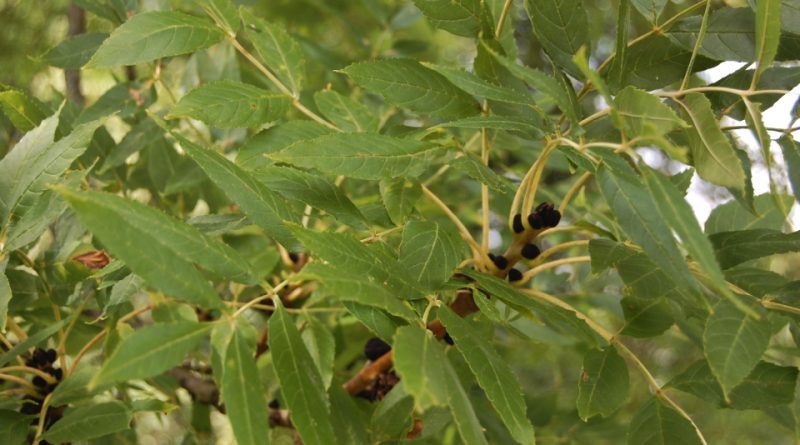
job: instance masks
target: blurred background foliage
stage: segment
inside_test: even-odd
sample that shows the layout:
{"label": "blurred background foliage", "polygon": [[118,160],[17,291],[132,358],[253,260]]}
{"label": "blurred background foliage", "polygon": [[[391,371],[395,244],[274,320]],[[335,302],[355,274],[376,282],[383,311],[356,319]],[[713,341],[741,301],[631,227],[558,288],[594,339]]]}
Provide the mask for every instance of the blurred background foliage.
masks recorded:
{"label": "blurred background foliage", "polygon": [[[251,6],[257,15],[284,24],[304,47],[310,86],[350,91],[346,77],[335,72],[356,60],[402,56],[444,65],[471,67],[475,54],[474,41],[431,28],[410,0],[241,0],[235,3]],[[648,385],[632,372],[631,398],[621,410],[609,418],[580,421],[575,406],[580,368],[586,345],[520,319],[508,326],[496,326],[496,345],[512,365],[522,383],[540,444],[619,444],[635,411],[649,396]],[[63,70],[46,65],[40,56],[67,36],[69,0],[0,0],[0,81],[3,89],[22,89],[55,111],[67,95]],[[187,58],[176,58],[161,66],[140,66],[138,72],[82,70],[82,92],[88,104],[95,104],[119,83],[143,84],[157,72],[164,82],[142,92],[145,99],[171,106],[174,98],[207,81],[228,78],[264,85],[264,79],[248,65],[223,43]],[[160,170],[157,142],[145,140],[130,141],[141,146],[127,148],[140,157],[110,168],[105,179],[128,191],[143,190],[178,215],[198,215],[197,204],[201,199],[209,212],[227,203],[213,185],[195,171]],[[691,395],[674,393],[712,444],[794,444],[795,421],[783,411],[718,410]],[[544,287],[608,326],[621,326],[624,320],[619,301],[626,291],[616,272],[592,275],[587,265],[539,275],[533,287]],[[655,338],[625,340],[664,384],[703,354],[696,345],[701,333],[683,325]],[[614,51],[617,1],[586,0],[594,66]],[[450,170],[432,186],[440,196],[447,196],[473,230],[480,226],[479,185],[464,181],[461,173]],[[513,176],[522,174],[539,154],[540,142],[499,134],[493,142],[493,163]],[[137,423],[140,444],[144,437],[162,444],[168,431],[173,439],[192,429],[194,437],[202,437],[210,426],[181,410],[163,416],[163,424],[155,427],[155,414],[143,414]],[[52,280],[68,290],[88,274],[66,260],[83,247],[68,227],[76,222],[66,221],[55,246],[63,250],[41,260],[63,262],[63,275]],[[546,68],[547,62],[532,36],[530,22],[518,14],[514,26],[519,58],[524,64]],[[357,323],[332,323],[341,361],[357,356],[367,334]],[[558,198],[569,188],[572,171],[565,157],[555,157],[546,172],[544,193]],[[108,125],[108,138],[95,149],[109,151],[123,145],[126,136],[139,124],[133,114],[119,113]],[[201,13],[192,0],[109,1],[120,12],[174,8]],[[277,267],[277,253],[258,241],[239,235],[227,238],[266,267]],[[493,246],[507,245],[510,239],[504,220],[512,195],[493,197]],[[360,181],[348,181],[349,191],[366,215],[380,218],[378,193]],[[575,199],[572,212],[589,214],[601,220],[607,209],[594,186]],[[489,408],[477,410],[493,444],[511,443],[507,432]],[[199,128],[219,144],[240,148],[250,135],[246,131]],[[772,350],[785,363],[800,364],[792,336],[787,330]],[[0,114],[0,156],[22,135],[4,115]],[[86,17],[86,32],[109,32],[114,26],[113,13],[103,16],[91,11]],[[14,306],[29,304],[36,285],[17,278]],[[798,278],[795,255],[783,255],[771,267]],[[650,29],[650,23],[633,13],[632,37]],[[669,2],[663,16],[668,17],[687,6],[686,2]],[[489,404],[475,385],[470,394],[477,408]],[[72,337],[78,346],[95,332],[88,328]],[[401,113],[388,117],[411,125]],[[670,170],[669,161],[663,161],[663,169]],[[94,2],[86,0],[77,2],[86,6]],[[549,243],[562,241],[553,236]],[[780,316],[774,325],[782,326]]]}

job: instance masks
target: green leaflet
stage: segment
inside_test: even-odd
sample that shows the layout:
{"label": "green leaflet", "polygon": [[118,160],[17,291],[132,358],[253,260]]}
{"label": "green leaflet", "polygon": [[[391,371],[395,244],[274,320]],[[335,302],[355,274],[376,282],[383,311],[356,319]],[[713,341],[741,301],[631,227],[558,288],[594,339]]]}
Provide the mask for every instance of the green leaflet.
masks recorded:
{"label": "green leaflet", "polygon": [[[697,304],[697,299],[696,295],[678,286],[675,280],[658,267],[646,254],[620,243],[604,239],[592,239],[589,245],[589,250],[592,260],[592,269],[594,273],[599,273],[610,267],[615,267],[623,281],[634,297],[652,302],[661,297],[675,301],[685,309],[694,310]],[[670,322],[664,329],[670,326]]]}
{"label": "green leaflet", "polygon": [[283,94],[272,92],[244,83],[227,80],[223,80],[204,84],[192,90],[184,96],[166,117],[169,119],[174,118],[188,117],[200,120],[211,126],[223,128],[254,128],[279,118],[290,108],[290,99]]}
{"label": "green leaflet", "polygon": [[469,154],[465,154],[453,160],[450,164],[453,168],[462,171],[472,178],[486,185],[493,190],[503,193],[507,193],[513,189],[512,183],[504,177],[496,173],[486,166],[478,159]]}
{"label": "green leaflet", "polygon": [[375,132],[378,130],[379,122],[370,109],[364,105],[354,100],[335,91],[329,90],[315,92],[314,99],[316,104],[322,114],[337,126],[343,130],[349,132]]}
{"label": "green leaflet", "polygon": [[584,356],[582,372],[579,380],[577,406],[579,415],[584,421],[597,414],[608,417],[628,399],[629,381],[627,366],[625,362],[612,345],[603,350],[589,350]]}
{"label": "green leaflet", "polygon": [[691,290],[698,288],[669,228],[658,212],[656,206],[644,188],[642,183],[629,166],[617,156],[604,156],[604,160],[597,174],[597,180],[603,195],[614,213],[615,218],[632,240],[641,246],[650,258],[663,269],[665,273],[681,286]]}
{"label": "green leaflet", "polygon": [[450,278],[454,270],[462,260],[465,252],[464,243],[457,232],[446,226],[434,222],[416,221],[410,221],[404,226],[402,241],[400,246],[399,265],[409,273],[412,279],[418,282],[427,289],[436,290],[446,281]]}
{"label": "green leaflet", "polygon": [[231,0],[200,0],[200,5],[213,20],[219,26],[228,34],[235,35],[241,26],[238,12]]}
{"label": "green leaflet", "polygon": [[153,11],[136,14],[112,32],[111,36],[103,42],[86,66],[93,68],[102,68],[120,65],[133,65],[161,58],[184,54],[210,47],[223,39],[224,33],[207,20],[174,11]]}
{"label": "green leaflet", "polygon": [[710,280],[718,292],[727,298],[733,298],[719,265],[716,260],[711,243],[703,233],[690,206],[683,198],[679,190],[672,184],[668,178],[653,170],[643,166],[645,183],[656,205],[657,210],[671,228],[681,239],[685,248]]}
{"label": "green leaflet", "polygon": [[335,339],[332,332],[327,328],[326,324],[311,315],[306,314],[304,318],[305,325],[301,337],[318,370],[324,386],[326,390],[330,390],[334,372],[335,346]]}
{"label": "green leaflet", "polygon": [[720,129],[718,122],[713,114],[709,100],[703,95],[699,93],[689,93],[681,102],[686,115],[692,126],[686,127],[684,131],[688,139],[694,166],[699,176],[712,183],[741,191],[745,189],[746,178],[744,169],[734,149]]}
{"label": "green leaflet", "polygon": [[313,168],[329,174],[346,176],[359,179],[376,179],[419,176],[428,166],[431,159],[440,148],[433,143],[376,134],[358,133],[337,133],[318,137],[310,140],[301,140],[278,152],[269,154],[272,159],[305,168]]}
{"label": "green leaflet", "polygon": [[475,37],[480,29],[481,3],[479,0],[415,0],[414,2],[434,27],[439,28],[460,36],[469,37]]}
{"label": "green leaflet", "polygon": [[572,61],[573,56],[581,47],[589,44],[587,13],[581,0],[525,0],[525,6],[532,24],[534,34],[539,42],[555,63],[573,76],[579,76],[580,72]]}
{"label": "green leaflet", "polygon": [[392,222],[398,225],[402,225],[413,211],[416,204],[422,195],[422,190],[419,182],[402,178],[397,178],[393,179],[385,179],[379,182],[379,190],[385,208]]}
{"label": "green leaflet", "polygon": [[778,141],[783,153],[784,159],[787,165],[789,180],[796,199],[800,203],[800,148],[794,139],[788,135],[783,135]]}
{"label": "green leaflet", "polygon": [[45,104],[36,99],[29,96],[24,92],[19,90],[10,89],[5,91],[0,92],[0,110],[2,110],[16,128],[22,131],[29,131],[37,127],[39,123],[52,113]]}
{"label": "green leaflet", "polygon": [[[732,200],[713,209],[705,224],[705,232],[710,235],[721,232],[754,229],[763,229],[780,230],[783,226],[785,219],[785,215],[775,204],[774,198],[769,194],[762,194],[754,198],[755,215],[736,200]],[[793,198],[787,194],[781,198],[786,208],[791,207]]]}
{"label": "green leaflet", "polygon": [[276,309],[269,321],[269,345],[275,370],[283,396],[289,410],[293,413],[292,420],[304,444],[311,445],[327,445],[336,443],[330,416],[329,400],[319,373],[292,320],[279,301],[275,299]]}
{"label": "green leaflet", "polygon": [[449,405],[453,420],[462,439],[465,444],[484,445],[488,445],[481,425],[478,419],[474,408],[453,367],[450,362],[446,360],[442,363],[444,369],[446,382],[446,389]]}
{"label": "green leaflet", "polygon": [[[82,221],[108,248],[112,255],[121,259],[138,275],[147,280],[149,284],[170,295],[207,307],[221,307],[221,301],[209,283],[192,264],[192,258],[186,256],[185,248],[193,249],[188,253],[201,252],[201,258],[216,269],[238,263],[231,259],[227,264],[216,264],[212,256],[202,253],[202,247],[213,245],[196,230],[187,225],[182,225],[156,210],[129,200],[100,192],[79,192],[64,188],[57,188],[58,193],[67,201]],[[167,233],[153,231],[149,223],[142,225],[141,220],[159,224]],[[226,257],[235,258],[229,249],[218,246],[218,251],[227,253]],[[170,264],[169,269],[163,267],[166,262]],[[245,263],[239,263],[243,268]]]}
{"label": "green leaflet", "polygon": [[676,411],[662,403],[658,398],[653,397],[639,411],[631,421],[628,432],[628,445],[639,445],[643,444],[654,445],[672,445],[676,444],[689,445],[700,445],[706,443],[700,438],[699,433],[693,426],[691,422]]}
{"label": "green leaflet", "polygon": [[433,406],[442,406],[448,404],[448,378],[451,377],[446,370],[447,359],[443,348],[429,331],[424,330],[417,326],[407,326],[397,329],[392,343],[393,349],[393,360],[395,368],[400,376],[408,393],[414,396],[416,406],[419,410],[424,410]]}
{"label": "green leaflet", "polygon": [[598,338],[595,332],[582,320],[576,317],[576,314],[560,307],[550,306],[523,294],[507,281],[490,275],[470,270],[461,270],[462,273],[477,281],[479,288],[488,295],[499,299],[505,303],[521,312],[530,311],[556,331],[572,338],[576,338],[593,346],[598,344]]}
{"label": "green leaflet", "polygon": [[57,322],[52,323],[38,331],[34,334],[29,336],[26,340],[18,343],[11,349],[0,355],[0,366],[4,366],[16,357],[27,352],[30,349],[39,345],[64,326],[70,319],[63,319]]}
{"label": "green leaflet", "polygon": [[288,198],[300,201],[313,207],[331,214],[342,222],[357,228],[365,228],[365,217],[341,189],[332,182],[323,177],[292,168],[280,167],[262,167],[252,172],[254,177],[270,189],[276,191]]}
{"label": "green leaflet", "polygon": [[95,52],[100,46],[102,42],[108,38],[109,34],[98,32],[90,32],[77,35],[63,41],[42,55],[43,61],[53,66],[68,69],[78,69],[87,63]]}
{"label": "green leaflet", "polygon": [[314,255],[341,269],[357,274],[371,276],[381,285],[385,286],[398,297],[404,299],[420,298],[425,292],[419,284],[402,268],[398,266],[397,260],[390,256],[383,250],[378,248],[372,249],[348,235],[329,232],[324,233],[312,231],[292,224],[291,230]]}
{"label": "green leaflet", "polygon": [[714,234],[709,237],[716,251],[717,258],[722,268],[726,269],[754,259],[780,253],[800,251],[800,231],[787,234],[775,230],[759,229],[730,232],[723,232]]}
{"label": "green leaflet", "polygon": [[94,388],[107,383],[146,378],[157,375],[178,364],[205,339],[214,324],[181,321],[170,323],[161,323],[141,328],[122,340],[120,344],[106,360],[100,370],[91,381],[89,387]]}
{"label": "green leaflet", "polygon": [[577,127],[577,123],[579,119],[579,115],[575,105],[570,99],[567,91],[559,84],[557,80],[537,69],[518,64],[514,61],[502,55],[495,51],[483,42],[481,42],[481,47],[485,50],[498,62],[504,67],[509,70],[512,74],[554,101],[558,106],[569,118],[573,125]]}
{"label": "green leaflet", "polygon": [[26,134],[13,150],[0,161],[0,226],[4,225],[16,213],[24,213],[46,189],[50,184],[54,183],[69,166],[76,159],[84,152],[94,132],[103,122],[98,120],[78,127],[68,135],[53,143],[53,139],[59,118],[55,115],[43,121],[37,128]]}
{"label": "green leaflet", "polygon": [[222,393],[228,417],[238,444],[245,445],[269,444],[269,430],[263,417],[267,411],[267,405],[259,372],[256,366],[255,357],[255,351],[252,344],[248,341],[245,328],[253,329],[249,324],[237,323],[232,333],[225,353],[221,385]]}
{"label": "green leaflet", "polygon": [[361,86],[375,93],[383,95],[387,102],[424,114],[445,118],[457,118],[479,114],[478,104],[465,92],[455,86],[442,75],[411,59],[389,59],[376,61],[356,63],[341,70]]}
{"label": "green leaflet", "polygon": [[297,98],[302,90],[305,77],[305,59],[302,49],[295,39],[279,24],[268,22],[251,14],[248,10],[241,8],[240,12],[244,25],[245,34],[252,43],[260,60],[270,69],[290,92]]}
{"label": "green leaflet", "polygon": [[290,221],[294,219],[284,199],[260,182],[252,175],[217,152],[200,146],[177,134],[173,134],[180,142],[186,152],[203,170],[210,179],[225,192],[230,199],[238,204],[251,221],[263,229],[271,237],[290,249],[295,248],[296,242],[285,226],[283,221]]}
{"label": "green leaflet", "polygon": [[713,373],[719,382],[726,397],[730,394],[731,390],[743,381],[760,360],[768,345],[771,335],[770,325],[767,319],[763,317],[758,320],[744,313],[732,303],[726,300],[722,300],[715,305],[713,312],[707,321],[703,337],[703,344],[704,352]]}
{"label": "green leaflet", "polygon": [[668,2],[667,0],[631,0],[631,3],[641,15],[651,23],[656,24],[660,16]]}
{"label": "green leaflet", "polygon": [[797,367],[784,367],[765,362],[759,362],[748,376],[730,392],[730,405],[725,402],[722,389],[712,373],[707,361],[699,360],[691,365],[683,372],[669,382],[669,386],[694,395],[721,408],[726,407],[734,409],[761,409],[790,403],[794,401],[798,371]]}
{"label": "green leaflet", "polygon": [[445,306],[438,310],[438,315],[444,323],[448,332],[454,340],[458,351],[463,356],[481,387],[485,391],[488,398],[516,441],[522,444],[535,444],[535,437],[533,427],[527,417],[527,409],[518,380],[504,360],[499,356],[490,342],[480,336],[475,328],[466,320],[462,319]]}
{"label": "green leaflet", "polygon": [[533,134],[539,136],[543,134],[541,128],[531,123],[529,120],[511,116],[492,115],[488,116],[474,116],[455,120],[437,125],[436,127],[447,128],[479,129],[484,128],[498,130],[515,131],[529,135]]}
{"label": "green leaflet", "polygon": [[304,267],[297,279],[312,279],[319,280],[325,288],[335,294],[340,301],[349,301],[381,309],[395,316],[400,317],[410,322],[414,322],[419,319],[416,313],[399,298],[394,295],[379,283],[369,277],[365,279],[363,275],[342,265],[336,267],[326,264],[313,263]]}
{"label": "green leaflet", "polygon": [[30,417],[19,412],[6,409],[0,409],[0,442],[9,445],[24,445],[27,441],[27,435],[30,424]]}
{"label": "green leaflet", "polygon": [[614,101],[617,112],[623,123],[623,129],[627,132],[629,137],[656,135],[660,136],[686,124],[666,105],[657,97],[645,91],[630,86],[623,89],[615,96]]}
{"label": "green leaflet", "polygon": [[69,409],[65,412],[63,417],[50,427],[41,438],[53,443],[61,443],[93,439],[129,428],[132,417],[132,413],[126,405],[119,401],[112,401]]}

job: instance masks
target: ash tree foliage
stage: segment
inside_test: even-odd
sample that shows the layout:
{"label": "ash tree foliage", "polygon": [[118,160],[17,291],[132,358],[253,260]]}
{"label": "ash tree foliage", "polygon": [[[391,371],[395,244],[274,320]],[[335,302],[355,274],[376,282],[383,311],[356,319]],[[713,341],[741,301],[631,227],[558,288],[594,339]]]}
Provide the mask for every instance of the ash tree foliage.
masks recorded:
{"label": "ash tree foliage", "polygon": [[[800,115],[789,92],[800,80],[800,4],[797,0],[711,1],[476,0],[188,1],[75,0],[89,18],[88,29],[33,57],[58,69],[79,70],[84,86],[103,78],[105,92],[80,104],[57,95],[37,98],[27,84],[2,87],[3,126],[17,132],[0,165],[0,444],[131,443],[168,437],[172,443],[435,444],[618,444],[795,443],[800,433],[800,402],[796,394],[800,337],[799,235],[787,218],[800,192],[800,152],[791,128]],[[720,196],[703,227],[686,198],[689,185]],[[782,97],[792,111],[788,128],[772,128],[762,115]],[[724,63],[729,69],[715,79],[705,71]],[[770,191],[756,196],[753,184],[766,181]]]}

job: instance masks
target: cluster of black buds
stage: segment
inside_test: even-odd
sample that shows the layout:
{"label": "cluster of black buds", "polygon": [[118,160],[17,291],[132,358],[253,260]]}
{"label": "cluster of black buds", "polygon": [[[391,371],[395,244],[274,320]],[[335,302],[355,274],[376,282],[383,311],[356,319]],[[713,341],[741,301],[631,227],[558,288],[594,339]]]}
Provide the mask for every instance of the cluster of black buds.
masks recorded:
{"label": "cluster of black buds", "polygon": [[524,276],[522,272],[512,266],[521,258],[533,260],[541,254],[540,248],[531,242],[540,230],[557,226],[561,219],[561,214],[559,210],[555,209],[553,203],[543,202],[537,206],[535,210],[524,219],[521,214],[515,215],[512,221],[512,227],[514,234],[514,243],[506,254],[510,256],[488,254],[489,257],[498,271],[505,273],[509,281],[514,282],[522,280]]}
{"label": "cluster of black buds", "polygon": [[[356,396],[369,400],[369,401],[382,400],[386,395],[400,380],[396,373],[392,369],[379,374],[368,388],[357,393]],[[391,346],[379,338],[370,338],[366,343],[364,347],[364,356],[371,361],[375,361],[392,350]]]}
{"label": "cluster of black buds", "polygon": [[[57,359],[57,352],[53,349],[45,350],[37,347],[28,359],[24,362],[26,366],[37,369],[51,376],[53,379],[46,379],[39,375],[35,375],[32,380],[32,384],[36,387],[37,396],[29,395],[24,396],[27,401],[20,407],[20,413],[28,415],[35,415],[40,413],[42,409],[42,400],[49,394],[54,391],[56,387],[63,377],[63,369],[53,367]],[[55,408],[51,408],[47,414],[45,425],[49,426],[60,418],[64,409]],[[34,419],[31,423],[37,423],[38,419]]]}
{"label": "cluster of black buds", "polygon": [[[531,229],[538,230],[557,226],[561,219],[561,212],[555,209],[553,203],[543,202],[527,217],[527,222]],[[513,232],[517,234],[524,232],[525,228],[521,213],[514,216],[512,223]]]}

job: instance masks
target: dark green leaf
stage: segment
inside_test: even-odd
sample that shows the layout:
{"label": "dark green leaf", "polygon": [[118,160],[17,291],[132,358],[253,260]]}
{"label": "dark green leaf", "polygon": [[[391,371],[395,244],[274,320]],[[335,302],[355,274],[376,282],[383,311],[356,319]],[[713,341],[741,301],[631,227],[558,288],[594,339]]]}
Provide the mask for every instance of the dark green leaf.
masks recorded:
{"label": "dark green leaf", "polygon": [[659,214],[655,204],[644,188],[642,183],[629,166],[619,158],[610,156],[604,158],[604,162],[598,170],[597,177],[602,193],[612,210],[617,221],[633,241],[640,245],[651,260],[662,268],[664,272],[682,287],[692,290],[698,287],[691,274],[682,255],[678,249],[669,227]]}
{"label": "dark green leaf", "polygon": [[578,76],[580,72],[571,60],[580,48],[589,44],[589,32],[587,12],[581,0],[526,0],[525,5],[532,23],[534,35],[553,61],[574,76]]}
{"label": "dark green leaf", "polygon": [[245,35],[252,43],[259,58],[277,77],[294,96],[298,97],[302,89],[305,78],[305,56],[300,45],[280,24],[268,22],[253,15],[245,9],[241,9],[241,15],[244,22]]}
{"label": "dark green leaf", "polygon": [[398,225],[404,224],[407,218],[413,210],[415,205],[422,195],[421,185],[415,181],[407,180],[403,178],[381,180],[379,184],[379,189],[384,206],[392,222]]}
{"label": "dark green leaf", "polygon": [[457,232],[446,226],[433,222],[411,221],[404,226],[402,241],[400,246],[399,265],[409,273],[412,279],[418,282],[424,287],[430,290],[437,289],[452,276],[453,271],[464,258],[464,244]]}
{"label": "dark green leaf", "polygon": [[[83,222],[108,248],[111,254],[123,260],[135,273],[166,293],[209,307],[219,307],[221,303],[216,293],[191,263],[197,263],[223,277],[229,277],[246,282],[250,280],[249,266],[229,247],[204,235],[192,226],[177,221],[157,210],[134,201],[106,193],[90,191],[81,192],[63,188],[56,189],[75,211]],[[164,268],[165,262],[170,264],[169,270]]]}
{"label": "dark green leaf", "polygon": [[654,397],[635,415],[630,424],[627,443],[631,445],[672,445],[676,444],[689,445],[700,445],[706,443],[700,437],[691,422],[676,411],[664,404]]}
{"label": "dark green leaf", "polygon": [[180,135],[176,135],[186,152],[203,170],[214,183],[221,188],[230,199],[238,204],[242,210],[254,223],[260,227],[271,237],[290,249],[295,247],[296,242],[284,224],[284,221],[290,221],[294,219],[284,199],[279,195],[260,182],[251,174],[215,151],[196,145]]}
{"label": "dark green leaf", "polygon": [[608,417],[622,405],[628,399],[629,383],[627,366],[625,362],[612,345],[604,350],[590,350],[584,355],[583,366],[579,380],[577,406],[579,415],[584,421],[597,414]]}
{"label": "dark green leaf", "polygon": [[434,27],[439,28],[460,36],[469,37],[476,37],[480,28],[481,2],[478,0],[413,0],[416,5]]}
{"label": "dark green leaf", "polygon": [[716,255],[722,268],[726,269],[751,260],[775,254],[789,252],[800,251],[800,231],[787,234],[778,231],[765,229],[756,229],[731,232],[723,232],[714,234],[709,237],[716,251]]}
{"label": "dark green leaf", "polygon": [[305,346],[294,323],[279,301],[275,299],[276,309],[269,320],[269,345],[275,370],[286,405],[292,413],[292,421],[305,445],[328,445],[336,442],[331,422],[330,407],[324,385],[312,358]]}
{"label": "dark green leaf", "polygon": [[224,33],[210,22],[206,20],[175,11],[153,11],[136,14],[114,31],[109,38],[104,41],[88,63],[86,67],[98,68],[111,67],[117,65],[133,65],[161,58],[184,54],[210,47],[223,39]]}
{"label": "dark green leaf", "polygon": [[742,191],[744,190],[746,177],[742,164],[728,140],[721,130],[718,122],[712,111],[709,100],[703,95],[699,93],[690,93],[680,102],[683,106],[687,119],[693,125],[685,129],[685,133],[688,139],[694,166],[700,177],[714,184]]}
{"label": "dark green leaf", "polygon": [[324,116],[344,131],[353,132],[376,132],[380,122],[366,106],[354,100],[335,91],[329,90],[316,92],[314,98],[316,105]]}
{"label": "dark green leaf", "polygon": [[234,329],[225,353],[221,387],[227,413],[237,443],[243,445],[269,444],[269,432],[264,417],[267,410],[267,405],[259,373],[255,361],[255,351],[252,344],[248,343],[245,327],[252,329],[249,325],[237,324]]}
{"label": "dark green leaf", "polygon": [[0,92],[0,108],[6,115],[15,127],[20,130],[27,132],[37,127],[51,112],[46,105],[43,104],[38,100],[29,96],[22,91],[12,89]]}
{"label": "dark green leaf", "polygon": [[[713,209],[705,224],[705,232],[710,235],[715,233],[754,229],[765,229],[780,230],[783,226],[786,217],[783,213],[775,204],[775,198],[770,194],[762,194],[754,198],[755,215],[736,200],[720,205]],[[791,206],[792,200],[791,196],[785,195],[780,198],[787,208]]]}
{"label": "dark green leaf", "polygon": [[415,326],[406,326],[398,329],[394,336],[393,347],[393,359],[394,365],[409,394],[413,395],[418,409],[423,410],[433,406],[448,405],[448,393],[447,388],[449,376],[444,365],[447,359],[443,348],[430,332]]}
{"label": "dark green leaf", "polygon": [[263,167],[252,172],[253,176],[270,189],[279,193],[290,199],[297,200],[318,209],[329,213],[346,224],[359,228],[365,228],[365,218],[343,191],[332,182],[321,176],[290,168],[280,167]]}
{"label": "dark green leaf", "polygon": [[223,128],[254,128],[279,118],[290,108],[290,99],[283,94],[272,92],[244,83],[227,80],[223,80],[204,84],[183,96],[166,117],[171,118],[187,117],[200,120],[211,126]]}
{"label": "dark green leaf", "polygon": [[505,193],[513,189],[513,187],[509,180],[493,171],[479,160],[468,154],[466,154],[453,160],[450,164],[452,167],[462,171],[472,178],[486,185],[490,188],[496,191]]}
{"label": "dark green leaf", "polygon": [[423,66],[418,62],[408,59],[389,59],[353,64],[342,70],[359,85],[375,93],[380,94],[390,103],[421,113],[444,118],[458,118],[478,114],[478,104],[465,92],[455,86],[440,74]]}
{"label": "dark green leaf", "polygon": [[214,324],[180,321],[172,323],[159,323],[139,329],[124,339],[105,362],[99,372],[95,375],[90,384],[91,389],[107,383],[136,379],[148,378],[159,374],[178,364],[205,339]]}
{"label": "dark green leaf", "polygon": [[522,444],[536,443],[533,427],[527,417],[527,408],[524,401],[518,380],[504,360],[497,353],[492,344],[480,335],[478,330],[471,323],[462,319],[448,308],[444,307],[437,312],[445,325],[448,333],[454,340],[458,350],[464,358],[479,384],[516,441]]}
{"label": "dark green leaf", "polygon": [[[337,133],[294,143],[284,150],[268,155],[273,159],[306,168],[314,168],[327,173],[361,179],[378,179],[420,175],[428,166],[431,158],[439,150],[438,146],[431,143],[376,134],[360,133],[345,134]],[[333,151],[330,147],[337,147]]]}
{"label": "dark green leaf", "polygon": [[68,69],[78,69],[88,62],[104,40],[108,37],[108,33],[93,32],[76,35],[63,41],[43,54],[42,58],[44,62],[56,67]]}
{"label": "dark green leaf", "polygon": [[770,323],[764,318],[757,320],[743,312],[732,303],[726,300],[722,300],[714,306],[713,312],[707,321],[703,337],[704,352],[713,373],[719,382],[725,394],[730,394],[732,389],[739,385],[750,373],[761,358],[767,347],[771,336]]}
{"label": "dark green leaf", "polygon": [[71,442],[96,438],[129,428],[132,417],[131,411],[121,401],[112,401],[69,409],[65,412],[63,417],[47,429],[42,439],[53,443]]}

